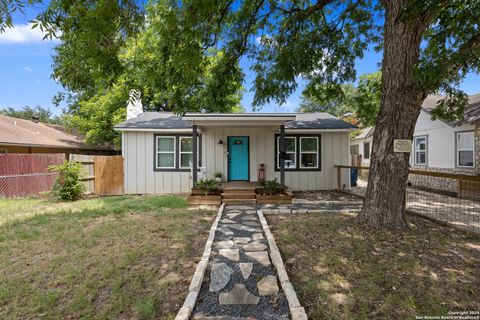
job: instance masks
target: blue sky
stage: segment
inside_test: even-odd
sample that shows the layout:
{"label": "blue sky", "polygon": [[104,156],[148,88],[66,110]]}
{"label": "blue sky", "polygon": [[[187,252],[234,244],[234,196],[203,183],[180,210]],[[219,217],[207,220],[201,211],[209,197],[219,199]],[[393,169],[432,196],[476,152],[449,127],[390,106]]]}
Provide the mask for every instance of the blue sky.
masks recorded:
{"label": "blue sky", "polygon": [[[61,109],[54,107],[51,101],[53,96],[62,89],[61,85],[53,81],[50,76],[52,71],[52,58],[56,41],[42,41],[43,36],[39,30],[32,31],[27,22],[34,17],[42,8],[30,8],[25,16],[17,14],[14,18],[15,28],[8,30],[0,36],[0,108],[12,107],[17,109],[26,105],[33,106],[39,105],[51,109],[54,114],[61,114]],[[357,74],[360,75],[378,70],[378,65],[381,60],[381,53],[377,53],[372,50],[365,53],[365,58],[356,61]],[[264,112],[293,112],[299,104],[302,89],[300,85],[296,92],[289,97],[285,105],[280,107],[273,103],[265,106],[260,110]],[[251,104],[254,94],[248,90],[252,85],[254,74],[248,70],[248,61],[244,59],[241,64],[246,74],[246,81],[244,85],[247,90],[244,95],[242,102],[247,111],[251,111]],[[460,87],[469,94],[480,92],[480,75],[469,74]]]}

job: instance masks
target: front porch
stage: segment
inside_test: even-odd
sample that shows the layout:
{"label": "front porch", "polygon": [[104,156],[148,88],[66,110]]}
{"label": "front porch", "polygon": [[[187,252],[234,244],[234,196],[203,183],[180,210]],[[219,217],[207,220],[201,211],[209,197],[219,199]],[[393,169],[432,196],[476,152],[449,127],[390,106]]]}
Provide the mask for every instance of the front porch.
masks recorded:
{"label": "front porch", "polygon": [[204,192],[194,187],[191,193],[188,197],[188,203],[192,205],[218,205],[222,203],[227,204],[292,204],[292,196],[286,192],[286,188],[284,188],[282,193],[274,195],[262,195],[262,185],[256,182],[236,181],[231,182],[224,182],[220,184],[220,189],[216,195],[204,195]]}

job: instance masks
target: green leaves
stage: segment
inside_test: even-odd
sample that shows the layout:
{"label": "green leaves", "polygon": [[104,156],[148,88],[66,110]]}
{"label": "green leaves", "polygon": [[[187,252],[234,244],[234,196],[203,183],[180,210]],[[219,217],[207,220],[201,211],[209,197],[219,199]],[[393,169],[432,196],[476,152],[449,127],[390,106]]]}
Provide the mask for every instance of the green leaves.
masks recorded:
{"label": "green leaves", "polygon": [[326,83],[315,85],[309,84],[304,91],[302,95],[302,102],[299,109],[303,112],[327,112],[340,117],[350,113],[359,121],[361,126],[371,126],[375,124],[376,118],[380,108],[381,90],[381,72],[374,72],[376,73],[366,74],[361,76],[356,87],[350,84],[338,85]]}

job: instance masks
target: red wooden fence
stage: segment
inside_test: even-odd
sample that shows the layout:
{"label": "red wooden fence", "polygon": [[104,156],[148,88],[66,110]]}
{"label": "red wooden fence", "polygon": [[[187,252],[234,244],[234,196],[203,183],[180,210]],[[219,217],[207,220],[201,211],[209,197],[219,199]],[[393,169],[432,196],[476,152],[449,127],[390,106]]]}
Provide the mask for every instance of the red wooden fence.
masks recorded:
{"label": "red wooden fence", "polygon": [[50,190],[58,174],[52,172],[48,172],[48,166],[62,164],[65,159],[65,154],[0,154],[0,197],[22,197]]}

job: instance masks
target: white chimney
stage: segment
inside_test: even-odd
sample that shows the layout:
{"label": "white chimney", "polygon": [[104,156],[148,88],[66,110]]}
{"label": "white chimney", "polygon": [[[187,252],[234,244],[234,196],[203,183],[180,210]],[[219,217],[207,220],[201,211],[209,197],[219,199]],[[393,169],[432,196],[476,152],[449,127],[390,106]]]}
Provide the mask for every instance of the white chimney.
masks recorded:
{"label": "white chimney", "polygon": [[140,90],[135,89],[131,89],[129,94],[129,98],[127,106],[127,120],[134,118],[135,118],[142,113],[143,113],[143,107],[141,99],[141,94]]}

